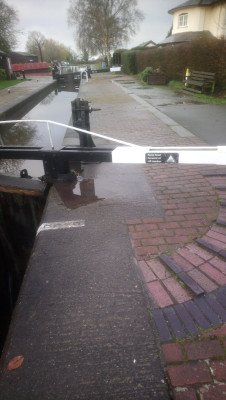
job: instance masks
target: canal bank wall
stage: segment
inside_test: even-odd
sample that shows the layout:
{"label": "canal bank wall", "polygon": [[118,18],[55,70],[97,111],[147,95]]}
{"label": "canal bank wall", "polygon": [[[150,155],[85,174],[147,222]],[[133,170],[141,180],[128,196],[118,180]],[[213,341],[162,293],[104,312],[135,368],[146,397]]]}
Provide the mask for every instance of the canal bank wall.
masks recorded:
{"label": "canal bank wall", "polygon": [[16,302],[34,243],[38,227],[42,216],[47,194],[47,186],[39,181],[6,176],[0,174],[0,253],[1,257],[0,270],[0,302],[1,306],[0,317],[0,354],[2,351],[10,321]]}
{"label": "canal bank wall", "polygon": [[[12,314],[27,266],[31,251],[34,244],[36,234],[43,212],[44,207],[48,193],[48,188],[45,182],[41,182],[40,180],[26,179],[10,175],[11,166],[4,159],[2,169],[6,172],[0,176],[0,251],[1,257],[0,280],[0,302],[1,306],[0,319],[0,349],[2,350]],[[1,91],[0,102],[0,120],[18,119],[32,108],[56,86],[56,82],[49,76],[33,76],[33,77]],[[15,162],[14,173],[16,170],[16,160]]]}
{"label": "canal bank wall", "polygon": [[53,81],[52,76],[33,76],[33,77],[14,86],[1,90],[0,103],[0,120],[6,120],[19,114],[25,107],[27,108],[28,106],[32,108],[33,104],[38,101],[36,99],[40,97],[56,86],[56,81]]}

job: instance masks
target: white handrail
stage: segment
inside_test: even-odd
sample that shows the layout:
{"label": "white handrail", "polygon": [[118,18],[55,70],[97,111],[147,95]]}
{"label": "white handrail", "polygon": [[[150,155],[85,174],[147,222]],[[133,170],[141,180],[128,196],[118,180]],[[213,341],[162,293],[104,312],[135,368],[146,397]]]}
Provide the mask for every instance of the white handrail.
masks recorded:
{"label": "white handrail", "polygon": [[51,148],[54,149],[54,146],[51,131],[49,127],[49,124],[57,125],[60,126],[83,133],[86,133],[92,136],[94,136],[98,137],[124,145],[131,147],[140,147],[140,146],[127,142],[113,138],[112,137],[96,133],[79,128],[71,126],[57,122],[49,120],[35,120],[31,119],[27,120],[23,119],[24,120],[14,120],[0,121],[0,125],[3,124],[19,123],[28,122],[46,123],[48,131]]}
{"label": "white handrail", "polygon": [[[94,136],[99,137],[122,145],[124,146],[117,146],[112,152],[112,162],[115,163],[158,163],[165,162],[169,163],[196,164],[207,164],[226,165],[226,146],[200,146],[176,147],[178,146],[170,147],[163,147],[141,146],[96,133],[50,120],[10,120],[6,121],[0,121],[0,124],[6,124],[30,122],[46,123],[51,147],[54,150],[52,135],[49,124],[61,126],[65,128],[88,134]],[[2,147],[1,143],[0,147]]]}
{"label": "white handrail", "polygon": [[80,132],[89,134],[89,135],[98,137],[121,144],[131,147],[139,148],[146,147],[150,147],[150,150],[155,151],[163,151],[167,150],[172,152],[174,150],[176,151],[181,150],[200,151],[200,150],[204,151],[215,150],[217,151],[219,148],[219,146],[165,146],[167,147],[159,146],[154,147],[152,146],[142,146],[138,145],[128,142],[113,138],[112,137],[96,133],[79,128],[68,125],[61,123],[49,120],[39,120],[31,119],[27,120],[23,119],[24,120],[13,120],[1,121],[0,119],[0,125],[3,124],[19,123],[28,122],[46,123],[50,139],[50,143],[52,148],[54,149],[53,144],[52,146],[53,142],[51,132],[49,125],[50,124],[61,126],[66,128]]}
{"label": "white handrail", "polygon": [[82,70],[81,68],[80,75],[81,82],[83,78],[83,73],[87,74],[86,75],[86,82],[88,82],[88,74],[87,70]]}

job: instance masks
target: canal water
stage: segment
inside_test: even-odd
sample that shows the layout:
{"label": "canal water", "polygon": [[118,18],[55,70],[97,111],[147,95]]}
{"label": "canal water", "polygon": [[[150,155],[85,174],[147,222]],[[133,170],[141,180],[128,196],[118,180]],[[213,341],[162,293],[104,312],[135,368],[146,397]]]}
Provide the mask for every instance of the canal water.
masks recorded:
{"label": "canal water", "polygon": [[[39,197],[26,195],[22,193],[8,193],[3,190],[0,194],[0,302],[0,357],[7,333],[11,317],[23,279],[27,266],[30,255],[35,239],[37,228],[39,224],[45,204],[47,190],[44,196]],[[71,125],[71,102],[77,97],[77,93],[74,87],[70,86],[56,86],[55,89],[45,93],[42,98],[38,97],[36,104],[29,104],[26,108],[16,115],[11,117],[11,119],[30,120],[51,120],[62,123],[67,125]],[[28,122],[1,126],[0,137],[1,141],[4,145],[25,146],[38,146],[47,149],[51,148],[46,124],[42,123]],[[35,160],[0,160],[0,174],[18,177],[20,176],[20,171],[26,168],[29,175],[35,178],[44,176],[43,162]],[[55,125],[51,125],[52,136],[55,148],[58,149],[62,146],[63,139],[66,132],[66,128]]]}
{"label": "canal water", "polygon": [[[32,120],[49,120],[72,126],[71,119],[71,103],[77,96],[77,90],[72,86],[64,86],[58,86],[43,98],[36,99],[38,103],[31,109],[20,116],[11,117],[11,119]],[[1,126],[1,140],[4,145],[23,146],[38,146],[47,149],[51,148],[47,127],[46,123],[25,122],[23,123],[19,123]],[[3,160],[0,164],[0,173],[3,173],[15,176],[20,176],[20,171],[25,168],[28,170],[28,174],[35,178],[42,176],[44,173],[42,161],[32,160],[33,161],[19,160]],[[55,150],[61,148],[65,133],[66,133],[66,128],[51,124],[50,126]]]}

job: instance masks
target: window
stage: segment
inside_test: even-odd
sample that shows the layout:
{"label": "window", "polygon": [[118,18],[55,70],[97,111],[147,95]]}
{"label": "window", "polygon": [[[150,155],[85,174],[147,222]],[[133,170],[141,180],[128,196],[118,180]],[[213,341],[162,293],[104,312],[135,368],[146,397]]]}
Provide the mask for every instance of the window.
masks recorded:
{"label": "window", "polygon": [[181,14],[179,15],[179,19],[178,23],[179,27],[186,27],[188,24],[188,14]]}

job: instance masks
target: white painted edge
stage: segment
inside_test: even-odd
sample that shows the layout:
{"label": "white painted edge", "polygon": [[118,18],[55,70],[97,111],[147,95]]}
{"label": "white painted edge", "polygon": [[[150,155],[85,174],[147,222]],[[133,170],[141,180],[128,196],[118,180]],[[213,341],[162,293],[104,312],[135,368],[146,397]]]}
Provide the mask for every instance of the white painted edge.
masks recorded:
{"label": "white painted edge", "polygon": [[[146,153],[150,153],[154,154],[165,153],[169,154],[176,153],[179,155],[179,159],[178,163],[183,164],[203,164],[226,165],[226,146],[206,147],[183,147],[144,147],[135,148],[129,147],[119,146],[112,151],[112,162],[117,163],[150,164],[146,162],[145,157]],[[171,159],[169,156],[169,160]]]}
{"label": "white painted edge", "polygon": [[73,221],[64,221],[56,222],[42,223],[39,227],[37,231],[36,236],[41,232],[44,231],[57,230],[73,228],[77,228],[84,227],[85,225],[85,221],[83,220],[77,220]]}

